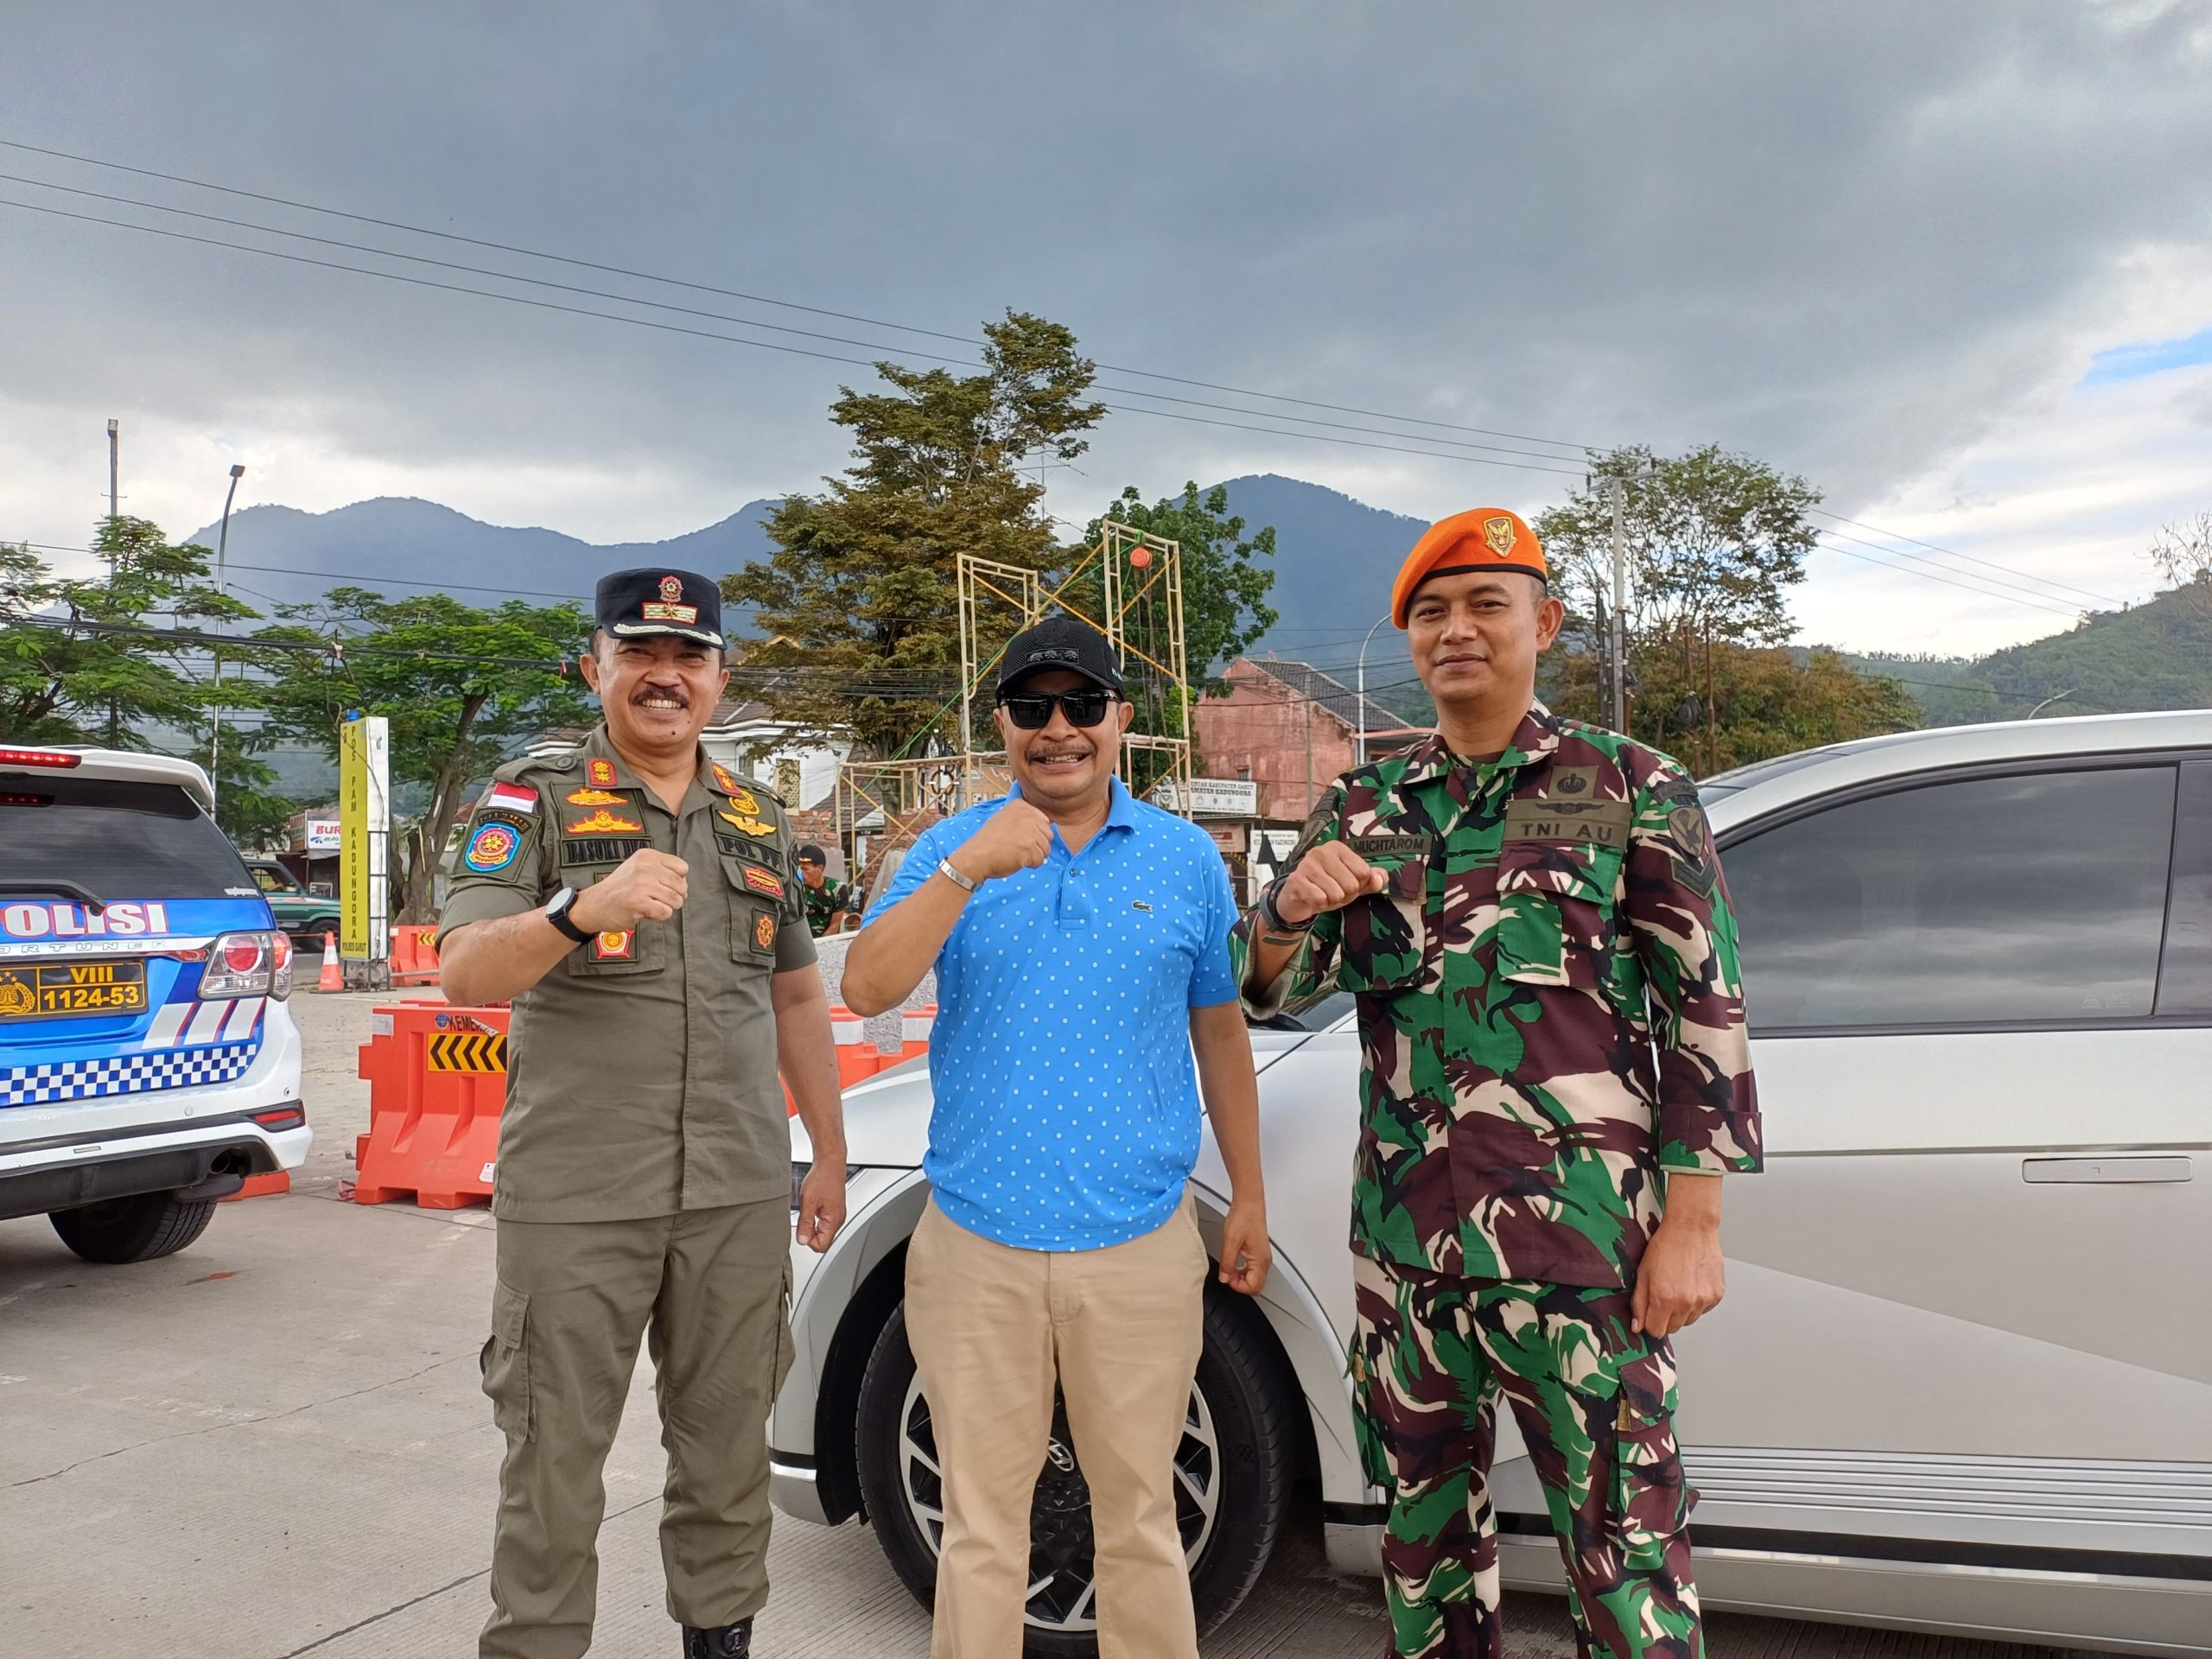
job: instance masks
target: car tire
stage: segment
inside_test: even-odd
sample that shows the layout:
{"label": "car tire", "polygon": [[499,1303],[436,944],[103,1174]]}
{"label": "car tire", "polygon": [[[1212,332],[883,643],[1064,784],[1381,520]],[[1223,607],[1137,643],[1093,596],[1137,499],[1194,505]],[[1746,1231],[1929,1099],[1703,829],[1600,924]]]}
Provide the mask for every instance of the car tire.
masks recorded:
{"label": "car tire", "polygon": [[218,1201],[180,1202],[172,1192],[159,1192],[110,1199],[50,1213],[49,1220],[64,1243],[78,1256],[92,1263],[119,1264],[143,1262],[174,1254],[190,1245],[207,1229]]}
{"label": "car tire", "polygon": [[[1192,1593],[1198,1630],[1207,1631],[1233,1612],[1259,1578],[1276,1543],[1297,1459],[1294,1389],[1257,1310],[1242,1297],[1209,1289],[1205,1309],[1205,1342],[1196,1381],[1192,1427],[1210,1421],[1217,1497],[1192,1570]],[[933,1602],[938,1557],[910,1491],[902,1433],[910,1424],[926,1435],[926,1404],[918,1394],[902,1301],[891,1315],[874,1344],[861,1382],[856,1417],[856,1463],[867,1512],[887,1557],[902,1581],[925,1607]],[[1037,1659],[1095,1659],[1099,1649],[1094,1628],[1062,1628],[1039,1621],[1039,1599],[1033,1601],[1025,1651]],[[1054,1477],[1048,1460],[1033,1521],[1033,1535],[1044,1548],[1043,1529],[1066,1522],[1046,1505],[1043,1482]],[[1088,1511],[1080,1514],[1084,1560],[1088,1562]],[[1056,1414],[1055,1435],[1065,1436],[1065,1418]]]}

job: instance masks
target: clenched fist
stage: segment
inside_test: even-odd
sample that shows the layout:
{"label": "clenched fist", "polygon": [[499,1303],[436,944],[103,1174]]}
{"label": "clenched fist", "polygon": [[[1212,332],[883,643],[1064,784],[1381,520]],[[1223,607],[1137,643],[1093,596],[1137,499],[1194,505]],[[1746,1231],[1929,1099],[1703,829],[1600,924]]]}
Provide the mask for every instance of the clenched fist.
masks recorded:
{"label": "clenched fist", "polygon": [[1313,846],[1274,890],[1274,906],[1284,923],[1301,925],[1320,913],[1338,910],[1361,898],[1382,891],[1389,878],[1340,842],[1325,842]]}
{"label": "clenched fist", "polygon": [[1048,855],[1052,836],[1052,821],[1032,804],[1017,797],[1007,801],[978,831],[950,855],[950,861],[964,874],[977,882],[1042,865]]}
{"label": "clenched fist", "polygon": [[683,906],[686,899],[688,865],[682,858],[646,847],[633,853],[608,876],[580,893],[570,906],[569,917],[577,927],[590,932],[626,931],[642,922],[667,920]]}

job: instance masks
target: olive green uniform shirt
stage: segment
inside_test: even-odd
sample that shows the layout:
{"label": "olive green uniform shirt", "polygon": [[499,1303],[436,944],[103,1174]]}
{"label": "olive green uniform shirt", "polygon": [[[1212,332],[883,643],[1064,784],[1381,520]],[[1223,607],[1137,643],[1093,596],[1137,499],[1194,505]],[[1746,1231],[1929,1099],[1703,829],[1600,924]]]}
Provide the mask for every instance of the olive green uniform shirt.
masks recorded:
{"label": "olive green uniform shirt", "polygon": [[674,815],[619,759],[601,724],[577,748],[503,766],[470,819],[441,922],[440,946],[456,927],[540,908],[563,886],[588,888],[645,846],[679,856],[689,865],[686,902],[673,918],[581,944],[514,1002],[493,1213],[526,1223],[621,1220],[766,1200],[790,1191],[788,1114],[779,1081],[771,975],[817,959],[799,904],[791,839],[781,804],[705,759]]}

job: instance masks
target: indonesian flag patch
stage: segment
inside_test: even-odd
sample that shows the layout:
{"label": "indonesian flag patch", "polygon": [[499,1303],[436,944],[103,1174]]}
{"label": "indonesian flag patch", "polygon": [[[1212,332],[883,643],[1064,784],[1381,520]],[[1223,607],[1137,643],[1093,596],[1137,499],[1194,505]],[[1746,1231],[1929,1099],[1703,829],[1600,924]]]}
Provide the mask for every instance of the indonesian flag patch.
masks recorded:
{"label": "indonesian flag patch", "polygon": [[534,790],[511,783],[493,782],[480,804],[483,808],[525,814],[534,813],[537,805],[537,795]]}

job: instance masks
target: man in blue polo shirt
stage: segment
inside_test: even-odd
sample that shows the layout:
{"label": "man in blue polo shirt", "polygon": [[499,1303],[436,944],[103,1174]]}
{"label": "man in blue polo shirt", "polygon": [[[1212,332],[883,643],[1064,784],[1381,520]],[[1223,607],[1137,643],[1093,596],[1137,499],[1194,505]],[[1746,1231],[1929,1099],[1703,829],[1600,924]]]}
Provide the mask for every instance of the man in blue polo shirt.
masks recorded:
{"label": "man in blue polo shirt", "polygon": [[930,1056],[934,1098],[925,1168],[934,1192],[907,1255],[906,1326],[944,1468],[944,1514],[931,1655],[940,1659],[1019,1659],[1029,1575],[1031,1496],[1050,1443],[1056,1384],[1091,1497],[1102,1655],[1197,1659],[1193,1610],[1175,1512],[1173,1459],[1200,1351],[1207,1255],[1185,1188],[1198,1149],[1201,1091],[1232,1186],[1217,1277],[1246,1294],[1260,1290],[1269,1267],[1253,1064],[1227,948],[1237,910],[1217,851],[1202,830],[1130,796],[1114,767],[1132,712],[1107,641],[1073,618],[1050,617],[1012,641],[999,672],[997,715],[1015,791],[934,826],[918,839],[852,945],[843,976],[844,1001],[861,1014],[895,1007],[934,966],[939,1008]]}

